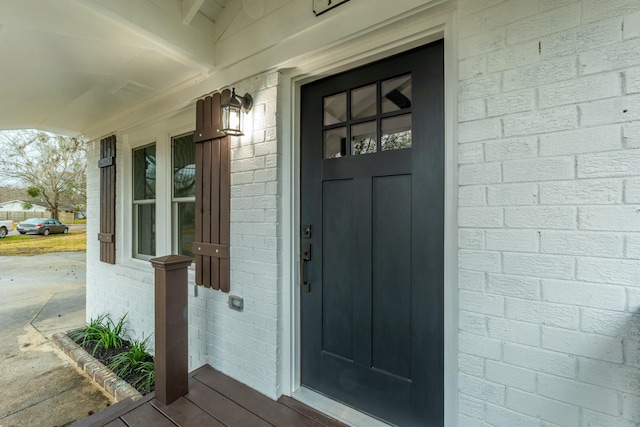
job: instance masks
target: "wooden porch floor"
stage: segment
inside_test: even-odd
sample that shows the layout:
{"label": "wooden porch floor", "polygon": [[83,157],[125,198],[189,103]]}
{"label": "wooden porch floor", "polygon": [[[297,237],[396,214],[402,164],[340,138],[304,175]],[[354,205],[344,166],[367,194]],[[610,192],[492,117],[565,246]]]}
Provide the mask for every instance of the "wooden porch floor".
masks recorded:
{"label": "wooden porch floor", "polygon": [[137,401],[125,400],[74,424],[74,427],[95,426],[122,427],[137,427],[214,426],[218,427],[227,426],[262,426],[345,427],[345,425],[299,402],[285,396],[281,397],[278,401],[274,401],[243,384],[215,370],[208,364],[190,373],[189,384],[189,393],[167,406],[163,405],[155,399],[152,393]]}

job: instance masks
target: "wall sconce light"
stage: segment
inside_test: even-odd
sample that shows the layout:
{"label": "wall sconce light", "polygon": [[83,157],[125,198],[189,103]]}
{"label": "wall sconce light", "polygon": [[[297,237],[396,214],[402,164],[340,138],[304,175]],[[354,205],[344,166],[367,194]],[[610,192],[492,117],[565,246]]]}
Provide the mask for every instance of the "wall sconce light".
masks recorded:
{"label": "wall sconce light", "polygon": [[253,100],[250,94],[247,93],[243,96],[239,96],[235,94],[235,88],[233,88],[231,96],[228,101],[224,102],[221,106],[222,110],[222,132],[229,136],[242,136],[242,112],[246,113],[250,111],[253,104]]}

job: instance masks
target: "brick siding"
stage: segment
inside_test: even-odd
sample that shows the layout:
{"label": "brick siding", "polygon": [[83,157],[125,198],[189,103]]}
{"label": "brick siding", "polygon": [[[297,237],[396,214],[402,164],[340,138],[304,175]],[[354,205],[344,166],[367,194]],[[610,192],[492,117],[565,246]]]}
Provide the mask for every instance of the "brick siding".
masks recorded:
{"label": "brick siding", "polygon": [[459,421],[461,426],[631,426],[640,421],[640,371],[638,365],[640,326],[640,302],[636,286],[640,285],[640,191],[637,176],[640,172],[639,134],[640,106],[640,5],[637,1],[465,0],[460,2],[459,165]]}

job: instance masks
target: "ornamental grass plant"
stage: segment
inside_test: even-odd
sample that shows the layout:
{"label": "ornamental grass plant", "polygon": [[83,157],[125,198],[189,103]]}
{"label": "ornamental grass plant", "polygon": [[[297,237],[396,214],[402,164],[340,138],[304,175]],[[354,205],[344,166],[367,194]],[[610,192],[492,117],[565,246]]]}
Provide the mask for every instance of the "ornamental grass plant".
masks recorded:
{"label": "ornamental grass plant", "polygon": [[153,391],[155,378],[154,359],[148,351],[149,337],[143,340],[135,339],[129,340],[126,331],[126,314],[115,323],[108,314],[102,314],[91,320],[87,326],[78,330],[70,332],[68,336],[111,370],[118,376],[129,383],[143,395]]}

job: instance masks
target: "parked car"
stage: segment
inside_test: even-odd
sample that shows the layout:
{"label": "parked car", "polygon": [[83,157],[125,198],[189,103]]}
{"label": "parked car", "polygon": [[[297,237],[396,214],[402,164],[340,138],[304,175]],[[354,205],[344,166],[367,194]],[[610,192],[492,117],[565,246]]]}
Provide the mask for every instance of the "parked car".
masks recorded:
{"label": "parked car", "polygon": [[9,220],[0,220],[0,238],[5,238],[8,233],[9,232],[13,230],[13,221]]}
{"label": "parked car", "polygon": [[19,223],[16,230],[21,234],[30,233],[48,235],[51,233],[68,233],[68,226],[53,218],[30,218]]}

